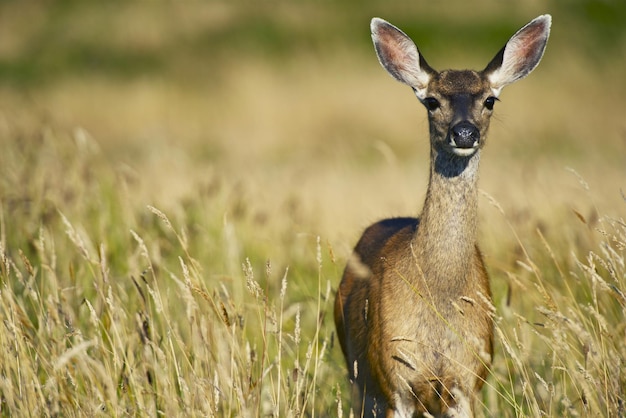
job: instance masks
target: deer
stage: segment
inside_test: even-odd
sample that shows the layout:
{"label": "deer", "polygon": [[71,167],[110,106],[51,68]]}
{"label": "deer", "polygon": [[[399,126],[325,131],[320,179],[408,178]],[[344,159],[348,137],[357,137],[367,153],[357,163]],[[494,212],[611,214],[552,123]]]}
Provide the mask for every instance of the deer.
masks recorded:
{"label": "deer", "polygon": [[347,365],[351,389],[352,409],[356,417],[473,417],[476,402],[490,370],[493,353],[493,306],[489,280],[482,254],[477,244],[478,174],[481,151],[485,144],[491,116],[503,87],[525,77],[536,68],[544,54],[551,27],[551,15],[542,15],[529,22],[515,33],[482,71],[466,70],[435,71],[426,61],[413,41],[401,30],[381,18],[371,19],[371,34],[379,62],[393,78],[409,86],[427,111],[430,137],[430,177],[420,218],[404,217],[384,219],[368,227],[363,233],[346,265],[335,299],[334,316],[338,339]]}

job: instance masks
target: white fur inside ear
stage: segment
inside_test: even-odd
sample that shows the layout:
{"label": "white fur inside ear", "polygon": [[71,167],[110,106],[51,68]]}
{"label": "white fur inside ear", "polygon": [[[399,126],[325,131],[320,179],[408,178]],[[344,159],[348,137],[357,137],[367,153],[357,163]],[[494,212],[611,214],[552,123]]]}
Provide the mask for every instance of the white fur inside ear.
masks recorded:
{"label": "white fur inside ear", "polygon": [[518,73],[520,72],[520,68],[523,68],[525,63],[522,56],[516,52],[524,48],[519,39],[513,38],[507,43],[504,53],[502,65],[499,69],[493,72],[488,78],[492,86],[492,89],[497,90],[498,94],[504,86],[511,83],[521,77]]}
{"label": "white fur inside ear", "polygon": [[491,69],[498,60],[501,60],[498,67],[492,70],[492,72],[487,76],[496,97],[502,88],[507,85],[525,77],[533,71],[539,63],[545,50],[550,31],[551,23],[551,19],[550,15],[543,15],[536,18],[529,23],[512,36],[505,46],[501,57],[496,56],[486,68]]}
{"label": "white fur inside ear", "polygon": [[382,19],[378,18],[374,18],[371,22],[371,28],[372,38],[379,61],[384,68],[397,80],[412,87],[415,91],[418,98],[423,99],[426,95],[426,90],[431,77],[428,71],[420,66],[420,55],[416,46],[413,42],[406,34],[396,27]]}

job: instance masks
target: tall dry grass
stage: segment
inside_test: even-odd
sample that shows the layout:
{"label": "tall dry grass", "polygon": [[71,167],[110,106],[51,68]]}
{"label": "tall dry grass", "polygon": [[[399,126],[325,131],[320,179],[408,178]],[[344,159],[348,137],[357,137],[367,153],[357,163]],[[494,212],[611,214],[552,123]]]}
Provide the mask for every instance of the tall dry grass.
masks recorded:
{"label": "tall dry grass", "polygon": [[626,313],[625,271],[626,227],[625,219],[602,216],[598,219],[587,219],[577,212],[578,225],[569,225],[570,231],[578,230],[576,244],[553,246],[539,228],[530,236],[520,236],[511,229],[519,245],[520,257],[515,261],[516,267],[502,272],[506,281],[506,289],[494,315],[497,345],[503,358],[494,362],[492,373],[494,381],[488,385],[486,407],[494,397],[501,397],[511,409],[505,416],[621,416],[626,412],[624,362],[626,334],[623,320]]}
{"label": "tall dry grass", "polygon": [[[329,305],[347,253],[337,256],[330,241],[293,231],[287,208],[277,217],[264,218],[252,200],[231,193],[237,186],[224,179],[207,181],[195,199],[178,201],[173,216],[145,202],[141,183],[106,160],[94,141],[80,130],[70,133],[46,130],[38,137],[5,143],[2,164],[4,171],[0,211],[1,351],[0,409],[3,415],[80,416],[84,415],[297,416],[349,416],[344,365],[334,341]],[[482,416],[623,416],[626,381],[626,330],[623,324],[626,306],[626,224],[623,219],[601,215],[595,220],[574,212],[575,221],[560,224],[575,241],[555,240],[540,228],[530,232],[517,228],[516,221],[489,195],[486,200],[510,228],[499,233],[518,244],[500,252],[511,257],[490,264],[496,303],[493,313],[497,352],[479,410]]]}
{"label": "tall dry grass", "polygon": [[[62,138],[49,131],[37,147],[14,150],[12,172],[17,177],[4,187],[1,215],[1,262],[2,374],[0,411],[5,415],[83,416],[170,415],[209,416],[301,416],[313,411],[337,410],[326,394],[318,394],[319,388],[327,384],[331,392],[340,390],[332,381],[337,368],[328,364],[333,332],[325,316],[330,295],[330,279],[322,265],[326,247],[318,240],[310,240],[300,248],[311,252],[306,266],[294,265],[276,272],[271,261],[242,259],[234,248],[244,245],[232,230],[239,227],[217,215],[225,209],[221,206],[208,211],[220,225],[216,236],[209,230],[215,226],[191,221],[179,226],[156,207],[132,208],[132,186],[97,161],[102,155],[85,152],[80,133]],[[203,241],[223,241],[206,257],[199,254]],[[219,205],[219,197],[210,194],[196,205]],[[314,282],[305,286],[292,283],[305,272]],[[34,159],[38,173],[30,173]],[[188,208],[190,216],[201,208]],[[234,263],[243,267],[230,270]]]}

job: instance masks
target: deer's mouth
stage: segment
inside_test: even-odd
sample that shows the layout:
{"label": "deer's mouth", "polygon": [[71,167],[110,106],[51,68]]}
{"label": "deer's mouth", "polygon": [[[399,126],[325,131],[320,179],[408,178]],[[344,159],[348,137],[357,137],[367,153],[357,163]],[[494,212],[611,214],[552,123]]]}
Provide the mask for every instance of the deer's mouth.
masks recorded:
{"label": "deer's mouth", "polygon": [[470,147],[461,147],[457,146],[451,142],[449,144],[451,152],[456,155],[462,157],[467,157],[471,156],[477,152],[480,147],[480,143],[477,141],[475,144]]}

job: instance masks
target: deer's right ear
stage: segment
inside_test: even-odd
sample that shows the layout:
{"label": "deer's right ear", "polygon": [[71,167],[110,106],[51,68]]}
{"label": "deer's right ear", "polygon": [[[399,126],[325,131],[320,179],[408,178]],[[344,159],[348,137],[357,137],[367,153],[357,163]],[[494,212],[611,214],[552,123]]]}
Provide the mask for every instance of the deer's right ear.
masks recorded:
{"label": "deer's right ear", "polygon": [[426,62],[419,52],[417,47],[409,37],[399,29],[382,19],[378,18],[373,18],[371,22],[371,28],[372,38],[379,61],[384,68],[396,79],[412,87],[420,100],[426,98],[426,91],[431,77],[435,72]]}

